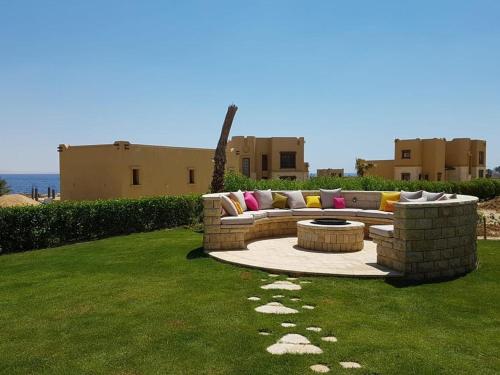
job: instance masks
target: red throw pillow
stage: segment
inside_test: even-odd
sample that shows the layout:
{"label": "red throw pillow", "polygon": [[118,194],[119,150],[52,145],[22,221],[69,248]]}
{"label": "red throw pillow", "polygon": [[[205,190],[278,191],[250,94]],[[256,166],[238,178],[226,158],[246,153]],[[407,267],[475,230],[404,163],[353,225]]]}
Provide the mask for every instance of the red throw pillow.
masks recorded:
{"label": "red throw pillow", "polygon": [[244,198],[245,204],[246,204],[249,211],[255,211],[259,210],[259,206],[258,202],[255,197],[253,193],[249,192],[245,192],[244,194]]}
{"label": "red throw pillow", "polygon": [[333,200],[333,205],[335,209],[344,209],[346,208],[345,201],[344,197],[334,197]]}

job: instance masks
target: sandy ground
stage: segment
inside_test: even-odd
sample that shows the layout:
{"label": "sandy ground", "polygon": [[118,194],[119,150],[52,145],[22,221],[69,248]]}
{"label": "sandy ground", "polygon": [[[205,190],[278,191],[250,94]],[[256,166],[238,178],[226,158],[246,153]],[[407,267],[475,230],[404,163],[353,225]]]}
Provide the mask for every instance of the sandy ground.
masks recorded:
{"label": "sandy ground", "polygon": [[7,195],[0,196],[0,207],[4,207],[25,206],[30,206],[39,205],[40,203],[30,198],[20,194],[5,194]]}
{"label": "sandy ground", "polygon": [[[495,198],[487,201],[481,202],[478,205],[479,214],[486,219],[486,231],[488,237],[500,237],[500,196]],[[484,232],[484,228],[483,224],[481,220],[478,226],[478,235],[483,236]]]}

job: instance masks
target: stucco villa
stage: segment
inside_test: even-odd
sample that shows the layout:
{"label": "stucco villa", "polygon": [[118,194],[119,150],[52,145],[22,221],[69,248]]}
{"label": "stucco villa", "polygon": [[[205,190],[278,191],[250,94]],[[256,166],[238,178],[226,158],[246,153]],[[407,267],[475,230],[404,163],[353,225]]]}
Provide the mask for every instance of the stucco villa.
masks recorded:
{"label": "stucco villa", "polygon": [[[61,200],[85,200],[142,197],[146,196],[203,193],[207,192],[212,178],[214,149],[162,146],[133,144],[127,141],[117,141],[112,144],[90,145],[58,145],[60,166]],[[235,136],[227,144],[227,169],[255,179],[292,179],[303,180],[308,178],[308,164],[304,160],[304,137],[280,137],[260,138],[252,136]]]}
{"label": "stucco villa", "polygon": [[367,171],[366,175],[377,176],[397,180],[420,180],[443,181],[465,181],[475,178],[486,177],[486,141],[467,138],[457,138],[450,140],[442,138],[394,140],[394,159],[388,160],[368,160],[375,165]]}

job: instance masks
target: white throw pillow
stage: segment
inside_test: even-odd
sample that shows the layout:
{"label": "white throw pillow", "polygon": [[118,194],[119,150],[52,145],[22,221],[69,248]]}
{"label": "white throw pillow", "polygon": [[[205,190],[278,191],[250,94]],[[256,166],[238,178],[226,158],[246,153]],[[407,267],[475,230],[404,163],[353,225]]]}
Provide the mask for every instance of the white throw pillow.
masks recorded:
{"label": "white throw pillow", "polygon": [[291,209],[295,209],[306,208],[307,206],[301,191],[288,191],[283,193],[288,197],[288,205]]}
{"label": "white throw pillow", "polygon": [[228,196],[222,195],[221,197],[221,201],[222,207],[227,213],[228,215],[233,216],[238,216],[238,212],[235,205],[234,204]]}
{"label": "white throw pillow", "polygon": [[244,195],[242,191],[240,190],[236,191],[238,192],[232,192],[230,193],[230,197],[231,197],[239,203],[243,211],[247,211],[247,207],[244,199]]}
{"label": "white throw pillow", "polygon": [[254,195],[259,205],[259,210],[266,209],[272,209],[273,207],[273,196],[270,188],[267,190],[256,190],[254,191]]}
{"label": "white throw pillow", "polygon": [[333,198],[337,197],[341,197],[341,188],[337,188],[339,189],[328,190],[324,189],[320,189],[320,193],[321,205],[323,209],[329,208],[333,208],[334,206],[333,202]]}

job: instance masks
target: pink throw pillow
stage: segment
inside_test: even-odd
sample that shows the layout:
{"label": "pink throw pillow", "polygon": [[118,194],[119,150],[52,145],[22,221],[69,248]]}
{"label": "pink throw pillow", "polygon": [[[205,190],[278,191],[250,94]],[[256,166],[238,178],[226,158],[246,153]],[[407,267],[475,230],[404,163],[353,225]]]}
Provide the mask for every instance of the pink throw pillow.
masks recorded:
{"label": "pink throw pillow", "polygon": [[244,195],[244,199],[245,203],[247,206],[248,210],[252,211],[256,211],[260,209],[259,208],[258,202],[255,197],[253,193],[249,192],[245,192]]}
{"label": "pink throw pillow", "polygon": [[334,197],[333,200],[333,205],[335,209],[344,209],[346,208],[345,201],[344,197]]}

